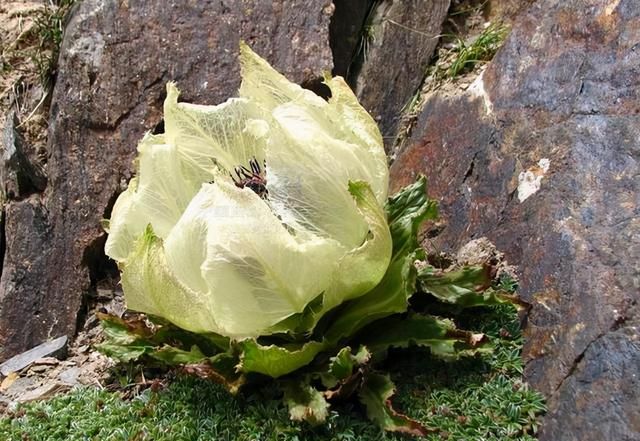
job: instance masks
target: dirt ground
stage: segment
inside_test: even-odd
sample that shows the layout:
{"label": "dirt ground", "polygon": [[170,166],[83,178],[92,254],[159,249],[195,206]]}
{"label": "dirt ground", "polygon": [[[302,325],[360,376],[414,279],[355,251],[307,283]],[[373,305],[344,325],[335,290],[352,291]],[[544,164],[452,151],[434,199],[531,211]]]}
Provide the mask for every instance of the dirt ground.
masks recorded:
{"label": "dirt ground", "polygon": [[49,104],[57,56],[57,50],[62,34],[62,18],[69,6],[59,6],[51,0],[42,1],[16,1],[0,2],[0,127],[5,127],[6,119],[15,110],[16,126],[27,142],[28,149],[26,153],[44,166],[46,162],[46,139]]}

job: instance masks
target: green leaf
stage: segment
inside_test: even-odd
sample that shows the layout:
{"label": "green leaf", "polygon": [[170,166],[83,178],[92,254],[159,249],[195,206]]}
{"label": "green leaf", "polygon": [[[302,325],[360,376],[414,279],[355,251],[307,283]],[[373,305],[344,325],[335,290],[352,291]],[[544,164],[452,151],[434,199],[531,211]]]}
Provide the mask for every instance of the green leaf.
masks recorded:
{"label": "green leaf", "polygon": [[433,354],[442,357],[452,357],[456,358],[463,355],[470,355],[480,351],[490,351],[490,347],[486,345],[487,339],[484,334],[477,334],[457,329],[451,320],[437,318],[432,316],[415,314],[407,317],[399,316],[390,317],[379,321],[364,329],[360,332],[362,342],[374,353],[383,353],[391,347],[404,348],[414,345],[429,347]]}
{"label": "green leaf", "polygon": [[306,421],[314,426],[325,422],[328,415],[329,404],[326,400],[321,392],[309,385],[307,381],[300,382],[296,381],[288,381],[283,384],[284,398],[285,403],[289,409],[290,418],[295,421]]}
{"label": "green leaf", "polygon": [[492,279],[490,266],[470,266],[451,271],[442,271],[428,265],[419,269],[417,276],[422,290],[431,294],[439,300],[444,302],[453,304],[463,307],[471,307],[492,305],[517,302],[516,297],[490,288]]}
{"label": "green leaf", "polygon": [[353,374],[354,368],[366,364],[369,360],[371,355],[369,351],[365,346],[361,346],[357,353],[353,355],[351,348],[347,346],[341,349],[336,356],[331,358],[328,371],[330,375],[334,377],[338,381],[347,379],[349,377]]}
{"label": "green leaf", "polygon": [[165,344],[161,349],[153,351],[149,355],[153,358],[163,362],[168,365],[173,366],[178,365],[196,363],[208,357],[203,354],[197,346],[193,346],[190,351],[185,351]]}
{"label": "green leaf", "polygon": [[143,317],[136,316],[130,317],[126,319],[118,317],[114,315],[106,314],[98,312],[96,315],[101,322],[105,334],[110,341],[114,343],[128,344],[141,338],[146,339],[152,337],[155,332],[153,328],[147,325]]}
{"label": "green leaf", "polygon": [[388,376],[374,373],[371,373],[366,376],[363,386],[358,395],[360,400],[366,408],[367,416],[385,430],[416,436],[425,436],[437,430],[427,428],[418,422],[406,416],[399,413],[393,409],[390,400],[395,391],[394,385]]}
{"label": "green leaf", "polygon": [[271,345],[267,346],[263,346],[253,339],[247,339],[237,343],[241,351],[238,369],[245,373],[256,372],[275,378],[285,375],[311,363],[317,354],[327,347],[324,342],[310,341],[303,344],[294,344],[283,346]]}
{"label": "green leaf", "polygon": [[137,342],[137,341],[126,345],[103,343],[96,345],[96,349],[105,355],[114,359],[120,362],[126,362],[138,360],[139,358],[153,350],[153,346],[148,345],[143,342]]}
{"label": "green leaf", "polygon": [[320,371],[316,373],[317,377],[321,380],[323,386],[327,388],[325,392],[325,398],[329,400],[340,399],[345,399],[351,396],[360,387],[362,377],[371,358],[371,354],[365,346],[360,346],[359,350],[354,354],[349,346],[341,349],[336,356],[331,357],[329,364],[325,371]]}
{"label": "green leaf", "polygon": [[154,344],[141,336],[149,336],[150,332],[145,326],[142,321],[136,320],[126,321],[118,317],[98,313],[98,317],[101,321],[106,339],[104,343],[96,345],[96,349],[108,356],[121,362],[125,362],[134,361],[146,354],[154,350]]}
{"label": "green leaf", "polygon": [[195,334],[176,327],[164,320],[156,318],[147,318],[142,315],[136,315],[130,316],[125,319],[111,315],[98,313],[106,339],[104,343],[97,345],[97,349],[109,356],[117,360],[126,362],[136,360],[145,355],[170,366],[196,362],[221,351],[229,350],[229,339],[213,334]]}
{"label": "green leaf", "polygon": [[420,225],[427,219],[435,219],[437,212],[436,203],[426,196],[426,179],[422,176],[417,182],[403,189],[396,195],[390,198],[386,206],[386,210],[393,243],[392,259],[382,280],[373,290],[363,296],[345,304],[336,314],[325,335],[328,341],[333,343],[352,335],[367,324],[395,313],[401,313],[407,311],[408,301],[415,291],[416,273],[414,261],[423,257],[423,252],[419,247],[417,236]]}
{"label": "green leaf", "polygon": [[419,247],[418,237],[417,236],[420,225],[427,219],[436,219],[438,215],[437,207],[437,203],[427,197],[427,184],[425,176],[421,176],[415,183],[403,188],[395,195],[389,198],[385,208],[387,213],[389,225],[393,242],[393,255],[392,259],[397,259],[407,255]]}

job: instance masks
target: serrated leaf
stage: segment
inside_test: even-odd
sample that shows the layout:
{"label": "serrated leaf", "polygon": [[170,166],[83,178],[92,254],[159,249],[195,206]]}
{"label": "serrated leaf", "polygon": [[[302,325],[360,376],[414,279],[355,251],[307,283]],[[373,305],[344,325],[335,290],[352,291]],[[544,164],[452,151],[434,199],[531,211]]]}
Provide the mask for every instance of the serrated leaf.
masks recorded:
{"label": "serrated leaf", "polygon": [[145,322],[144,319],[137,315],[129,318],[122,318],[112,315],[99,312],[95,315],[101,322],[104,331],[107,336],[112,342],[126,344],[138,339],[142,338],[146,339],[152,336],[154,332]]}
{"label": "serrated leaf", "polygon": [[429,293],[441,301],[464,307],[470,307],[494,305],[506,303],[519,303],[516,296],[509,295],[500,291],[496,291],[490,288],[492,280],[492,271],[490,265],[480,266],[469,266],[450,271],[442,271],[428,265],[418,269],[417,278],[422,290]]}
{"label": "serrated leaf", "polygon": [[311,363],[317,354],[323,350],[326,346],[325,342],[310,341],[303,344],[293,344],[285,346],[270,345],[266,346],[260,344],[253,339],[247,339],[237,343],[240,350],[240,362],[237,368],[245,373],[260,373],[275,378],[285,375]]}
{"label": "serrated leaf", "polygon": [[331,375],[338,381],[343,380],[349,377],[353,374],[354,368],[366,364],[369,360],[371,355],[369,351],[365,346],[361,346],[357,352],[354,355],[350,347],[345,347],[340,350],[336,356],[331,358],[328,371],[330,375]]}
{"label": "serrated leaf", "polygon": [[404,348],[414,345],[430,348],[431,352],[435,355],[443,357],[452,357],[456,358],[463,355],[470,355],[482,350],[487,351],[491,350],[485,334],[477,334],[457,329],[451,320],[437,318],[432,316],[415,314],[407,317],[397,316],[387,318],[377,322],[369,328],[365,328],[360,335],[361,340],[373,353],[382,353],[391,347]]}
{"label": "serrated leaf", "polygon": [[388,376],[374,373],[371,373],[366,376],[363,386],[358,394],[360,400],[366,408],[367,416],[384,430],[401,433],[414,436],[425,436],[437,430],[427,428],[418,422],[394,410],[391,403],[391,398],[395,391],[394,385]]}
{"label": "serrated leaf", "polygon": [[403,188],[395,195],[390,197],[385,207],[387,213],[388,221],[393,241],[393,257],[396,258],[399,254],[406,255],[412,252],[419,247],[417,235],[420,226],[426,219],[436,219],[438,215],[437,203],[427,197],[427,182],[425,176],[420,176],[415,183]]}
{"label": "serrated leaf", "polygon": [[154,350],[154,346],[152,342],[140,336],[149,336],[151,332],[142,321],[136,318],[128,320],[106,314],[98,313],[97,316],[101,321],[106,340],[104,343],[96,345],[96,349],[108,356],[118,361],[123,362],[135,361],[144,355]]}
{"label": "serrated leaf", "polygon": [[236,366],[238,362],[237,357],[227,353],[222,353],[215,356],[197,363],[185,365],[182,369],[184,373],[213,381],[222,385],[232,394],[236,394],[244,384],[246,380],[245,376],[236,370]]}
{"label": "serrated leaf", "polygon": [[147,344],[136,342],[135,341],[125,345],[121,344],[114,344],[104,343],[96,345],[96,349],[102,353],[120,362],[126,362],[135,361],[144,355],[152,351],[154,347]]}
{"label": "serrated leaf", "polygon": [[153,358],[171,366],[197,363],[207,358],[200,350],[197,346],[193,345],[190,351],[186,351],[167,345],[166,345],[161,348],[150,353],[149,355]]}
{"label": "serrated leaf", "polygon": [[283,384],[284,400],[289,410],[290,418],[295,421],[305,421],[313,425],[317,425],[325,422],[328,415],[329,404],[322,393],[304,381],[302,383],[294,381],[290,381]]}

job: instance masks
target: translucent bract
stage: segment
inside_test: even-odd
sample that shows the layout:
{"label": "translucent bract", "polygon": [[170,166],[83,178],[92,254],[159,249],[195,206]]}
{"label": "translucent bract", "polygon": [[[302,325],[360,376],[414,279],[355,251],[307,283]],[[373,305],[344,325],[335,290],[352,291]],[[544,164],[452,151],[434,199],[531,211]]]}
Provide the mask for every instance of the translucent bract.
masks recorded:
{"label": "translucent bract", "polygon": [[[285,331],[287,326],[312,326],[325,312],[347,300],[361,296],[377,285],[389,265],[392,243],[383,206],[387,198],[388,167],[379,130],[342,78],[325,78],[333,96],[327,101],[287,80],[245,45],[241,45],[242,83],[239,96],[214,107],[179,102],[177,86],[169,82],[164,106],[165,134],[144,136],[138,147],[137,174],[115,204],[109,224],[106,253],[119,263],[127,307],[164,318],[192,332],[212,332],[236,338],[251,337]],[[231,179],[236,167],[249,167],[250,160],[261,165],[266,183],[266,198]]]}

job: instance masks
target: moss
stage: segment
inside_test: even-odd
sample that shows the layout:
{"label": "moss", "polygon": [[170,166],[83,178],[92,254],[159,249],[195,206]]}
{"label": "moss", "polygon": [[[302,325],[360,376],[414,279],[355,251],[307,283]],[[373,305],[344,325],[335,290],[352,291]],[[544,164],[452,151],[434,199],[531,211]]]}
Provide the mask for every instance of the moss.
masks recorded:
{"label": "moss", "polygon": [[[11,417],[0,420],[0,439],[9,441],[38,440],[152,440],[156,441],[195,440],[327,440],[402,440],[401,436],[383,433],[365,418],[360,408],[344,402],[332,409],[327,425],[315,428],[290,421],[276,388],[268,385],[234,397],[219,386],[200,379],[181,377],[159,393],[148,389],[130,400],[123,399],[120,393],[84,387],[44,402],[22,405]],[[485,308],[483,315],[474,310],[460,318],[465,324],[488,333],[497,341],[494,353],[477,358],[446,362],[432,357],[426,349],[395,350],[382,367],[390,372],[398,387],[395,404],[409,415],[440,429],[445,438],[456,440],[534,440],[538,417],[544,412],[543,398],[521,381],[522,363],[520,357],[522,339],[516,314],[510,306]],[[439,440],[441,435],[435,435],[428,439]]]}

